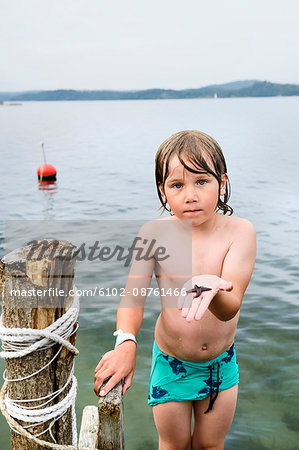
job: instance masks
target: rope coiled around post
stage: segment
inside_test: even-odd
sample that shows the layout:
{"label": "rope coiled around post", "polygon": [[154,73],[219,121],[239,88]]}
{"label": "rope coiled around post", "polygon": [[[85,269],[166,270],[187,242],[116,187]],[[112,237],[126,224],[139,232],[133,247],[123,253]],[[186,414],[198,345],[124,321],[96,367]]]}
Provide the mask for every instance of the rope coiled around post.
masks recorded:
{"label": "rope coiled around post", "polygon": [[[15,431],[25,436],[38,444],[47,448],[66,449],[73,449],[84,448],[77,446],[77,435],[75,409],[75,402],[77,387],[77,381],[74,375],[74,363],[69,377],[65,385],[59,390],[41,398],[34,399],[16,400],[9,398],[7,391],[9,382],[21,381],[31,377],[43,370],[55,359],[64,347],[76,355],[80,352],[67,339],[73,335],[77,330],[76,322],[78,317],[79,309],[79,297],[75,295],[72,305],[60,318],[45,329],[15,328],[8,328],[4,327],[1,315],[0,322],[0,338],[2,341],[2,347],[4,351],[0,352],[0,357],[5,358],[19,358],[38,350],[44,350],[53,346],[59,343],[60,347],[58,351],[48,363],[37,371],[27,376],[16,379],[7,379],[5,370],[3,376],[5,382],[1,389],[0,398],[0,408],[10,427]],[[53,435],[51,429],[55,422],[65,414],[70,407],[72,407],[72,441],[73,445],[65,445],[57,444]],[[38,435],[34,436],[26,430],[26,428],[42,424],[52,419],[48,428]],[[64,391],[64,390],[71,382],[71,387],[66,396],[59,402],[52,406],[41,408],[47,404]],[[54,444],[37,438],[48,430],[55,443]],[[46,401],[36,407],[29,407],[21,406],[20,403],[27,402],[41,401],[42,399]],[[15,419],[30,422],[30,425],[22,427]]]}

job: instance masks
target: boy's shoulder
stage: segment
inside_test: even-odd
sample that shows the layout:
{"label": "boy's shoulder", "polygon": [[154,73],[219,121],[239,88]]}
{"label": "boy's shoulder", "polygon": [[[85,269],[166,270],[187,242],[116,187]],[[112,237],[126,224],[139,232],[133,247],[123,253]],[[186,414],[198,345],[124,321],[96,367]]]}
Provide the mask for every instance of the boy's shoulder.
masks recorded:
{"label": "boy's shoulder", "polygon": [[177,220],[175,216],[170,216],[172,217],[163,217],[156,219],[156,221],[160,221],[171,220]]}
{"label": "boy's shoulder", "polygon": [[228,222],[235,226],[249,226],[253,227],[253,224],[247,219],[235,216],[236,215],[225,215],[221,214],[222,218]]}
{"label": "boy's shoulder", "polygon": [[175,221],[177,220],[174,216],[172,217],[166,217],[154,219],[143,223],[140,229],[144,231],[147,230],[152,230],[158,227],[161,222],[170,221]]}
{"label": "boy's shoulder", "polygon": [[230,216],[222,215],[222,222],[224,227],[226,227],[235,234],[239,234],[243,235],[243,237],[250,235],[255,235],[255,230],[253,225],[248,219],[240,218],[242,217]]}
{"label": "boy's shoulder", "polygon": [[170,220],[172,219],[165,217],[167,218],[162,218],[150,220],[143,223],[140,228],[139,231],[139,235],[141,235],[146,238],[152,237],[158,233],[158,230],[161,230],[161,222],[165,221],[166,220]]}

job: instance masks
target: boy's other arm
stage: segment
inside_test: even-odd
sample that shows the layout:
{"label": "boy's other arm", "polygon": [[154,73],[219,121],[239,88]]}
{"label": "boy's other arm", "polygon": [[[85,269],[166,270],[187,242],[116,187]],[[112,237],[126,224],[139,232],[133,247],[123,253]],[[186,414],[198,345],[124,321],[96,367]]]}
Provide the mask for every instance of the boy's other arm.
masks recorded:
{"label": "boy's other arm", "polygon": [[[134,373],[136,361],[136,346],[135,342],[131,340],[127,340],[118,345],[115,349],[104,354],[95,370],[94,385],[94,391],[96,395],[99,395],[99,390],[103,383],[109,379],[104,388],[100,390],[100,395],[106,395],[118,382],[124,378],[124,382],[122,390],[123,395],[131,385]],[[136,336],[141,326],[143,318],[143,308],[119,308],[117,314],[117,329],[121,329],[125,332],[131,333]]]}
{"label": "boy's other arm", "polygon": [[[138,260],[134,259],[130,271],[125,289],[125,294],[120,302],[117,313],[117,323],[116,328],[121,330],[125,333],[131,333],[136,337],[143,321],[144,304],[147,296],[147,291],[150,286],[154,268],[155,261],[153,257],[148,259]],[[99,394],[106,395],[120,380],[124,378],[124,383],[122,393],[124,394],[131,385],[132,379],[134,374],[136,358],[136,345],[134,341],[128,340],[118,345],[115,349],[104,354],[101,360],[95,370],[95,375],[94,390],[97,396],[104,381],[109,380],[105,387]],[[144,237],[140,230],[139,235]]]}
{"label": "boy's other arm", "polygon": [[[127,340],[118,345],[115,349],[104,354],[95,370],[94,385],[94,392],[99,396],[99,390],[103,383],[109,379],[104,389],[100,390],[100,395],[106,395],[118,382],[124,378],[124,383],[122,393],[123,395],[131,385],[134,373],[136,361],[136,346],[135,342],[131,340]],[[142,297],[130,295],[125,296],[121,301],[117,313],[117,321],[116,330],[120,329],[125,333],[131,333],[136,337],[142,324],[143,318],[144,306],[140,306],[145,302],[146,297]],[[143,287],[149,287],[151,282],[151,276],[144,280]],[[125,289],[128,289],[129,279]]]}
{"label": "boy's other arm", "polygon": [[241,306],[243,297],[250,280],[254,268],[256,252],[256,234],[253,226],[249,221],[242,219],[236,226],[234,239],[224,259],[221,275],[222,279],[233,282],[233,290],[229,292],[220,290],[214,297],[209,306],[209,310],[219,319],[223,321],[231,320],[237,313]]}

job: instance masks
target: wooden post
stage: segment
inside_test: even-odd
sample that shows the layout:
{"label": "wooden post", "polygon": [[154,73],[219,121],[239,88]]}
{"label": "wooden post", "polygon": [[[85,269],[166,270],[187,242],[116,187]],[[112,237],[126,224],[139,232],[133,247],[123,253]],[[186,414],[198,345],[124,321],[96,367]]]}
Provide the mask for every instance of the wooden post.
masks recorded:
{"label": "wooden post", "polygon": [[124,450],[124,437],[123,414],[122,387],[122,383],[120,381],[105,397],[99,397],[98,407],[99,409],[99,429],[98,448],[108,450]]}
{"label": "wooden post", "polygon": [[[73,299],[69,297],[69,291],[73,286],[75,259],[73,245],[65,241],[45,240],[36,242],[13,251],[0,260],[0,280],[2,300],[2,313],[4,326],[8,328],[29,328],[42,329],[47,327],[64,314],[71,304]],[[68,378],[72,366],[74,355],[64,347],[57,358],[46,368],[34,376],[23,381],[9,382],[8,391],[9,397],[13,399],[32,399],[47,396],[63,386]],[[19,378],[33,373],[48,363],[59,349],[59,344],[48,349],[34,352],[21,358],[6,359],[7,379],[13,379]],[[58,444],[72,444],[72,424],[71,407],[65,415],[54,424],[52,432]],[[12,431],[11,434],[12,450],[42,450],[43,447]],[[27,296],[21,294],[25,292],[29,293],[34,288],[44,290],[48,289],[49,294],[41,297],[37,295]],[[37,434],[49,427],[49,421],[45,424],[28,428],[29,433]],[[71,386],[71,382],[69,387],[55,399],[45,406],[50,406],[57,402],[66,395]],[[39,438],[54,443],[48,431],[47,432]],[[36,406],[43,402],[24,402],[22,406]],[[50,288],[56,288],[65,294],[57,296],[56,292],[52,295]],[[74,345],[75,334],[69,340]],[[16,290],[14,294],[10,293],[12,289]],[[23,425],[28,425],[27,423],[19,422]]]}
{"label": "wooden post", "polygon": [[87,448],[94,449],[98,449],[98,439],[99,419],[98,408],[95,406],[86,406],[83,411],[80,432],[79,438],[78,445]]}

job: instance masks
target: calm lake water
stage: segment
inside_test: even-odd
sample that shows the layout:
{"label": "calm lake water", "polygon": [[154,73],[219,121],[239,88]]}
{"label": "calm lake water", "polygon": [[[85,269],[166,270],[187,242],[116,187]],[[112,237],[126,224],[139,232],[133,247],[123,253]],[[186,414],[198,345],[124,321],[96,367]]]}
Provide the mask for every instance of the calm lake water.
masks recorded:
{"label": "calm lake water", "polygon": [[[239,397],[235,417],[224,448],[238,450],[299,449],[299,418],[298,407],[299,389],[298,366],[299,353],[298,340],[299,295],[298,280],[299,231],[298,192],[299,158],[298,98],[274,98],[83,102],[31,102],[18,106],[0,106],[1,196],[0,214],[1,240],[1,256],[5,255],[5,221],[21,221],[16,240],[23,240],[22,227],[29,221],[61,221],[64,236],[75,236],[78,231],[78,222],[94,223],[94,230],[101,226],[100,221],[111,221],[117,231],[117,224],[158,218],[159,205],[154,184],[154,155],[160,143],[171,134],[182,129],[200,129],[218,139],[226,157],[232,189],[231,203],[236,215],[251,220],[257,230],[258,248],[257,260],[252,280],[244,297],[236,339],[236,344],[240,373]],[[137,365],[132,387],[125,396],[125,441],[127,450],[156,449],[158,441],[151,410],[147,405],[147,386],[150,369],[154,325],[159,313],[158,305],[147,302],[143,325],[139,334]],[[82,305],[79,317],[80,325],[77,342],[80,353],[76,361],[76,373],[79,385],[76,407],[79,422],[84,405],[98,403],[93,391],[93,371],[102,354],[113,348],[117,301],[102,301],[99,297],[94,305]],[[123,282],[103,268],[91,270],[82,264],[77,270],[76,284],[83,288],[98,286],[113,287]],[[44,141],[48,161],[57,166],[58,182],[49,190],[38,190],[36,170],[41,161],[40,141]],[[2,415],[0,421],[1,449],[9,448],[9,429]]]}

